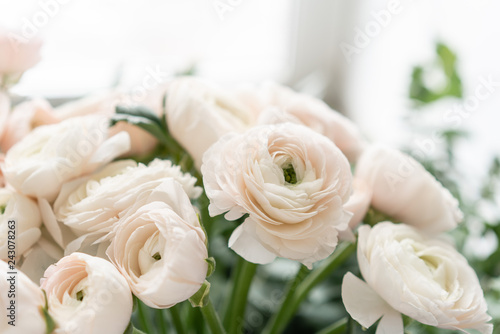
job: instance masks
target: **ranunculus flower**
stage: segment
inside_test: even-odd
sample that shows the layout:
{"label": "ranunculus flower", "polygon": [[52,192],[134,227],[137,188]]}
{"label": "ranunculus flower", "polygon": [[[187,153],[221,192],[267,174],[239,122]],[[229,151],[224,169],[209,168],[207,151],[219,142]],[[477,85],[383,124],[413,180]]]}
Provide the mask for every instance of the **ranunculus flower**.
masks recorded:
{"label": "ranunculus flower", "polygon": [[[10,231],[14,231],[16,250],[16,257],[18,258],[22,255],[33,245],[37,242],[41,235],[40,227],[42,222],[37,203],[33,200],[8,188],[0,188],[0,258],[6,260],[8,255],[8,238]],[[14,221],[14,229],[10,229],[9,221]]]}
{"label": "ranunculus flower", "polygon": [[424,324],[447,329],[463,330],[475,329],[482,333],[492,333],[493,326],[487,323],[491,318],[487,313],[487,307],[480,284],[475,272],[468,264],[466,259],[450,245],[442,240],[429,238],[412,226],[382,222],[372,228],[366,225],[359,227],[358,249],[357,254],[359,266],[366,283],[348,272],[344,278],[342,288],[342,297],[345,306],[350,315],[364,327],[369,327],[382,317],[376,333],[403,333],[403,322],[400,312]]}
{"label": "ranunculus flower", "polygon": [[[188,197],[180,184],[173,179],[167,179],[150,194],[144,194],[134,206],[121,218],[107,252],[109,258],[126,278],[134,294],[147,305],[154,308],[168,308],[189,298],[200,289],[206,277],[208,266],[206,260],[208,256],[204,231],[201,227],[196,213]],[[144,206],[142,202],[149,203]]]}
{"label": "ranunculus flower", "polygon": [[196,167],[200,168],[202,161],[202,156],[209,147],[225,134],[232,132],[243,132],[255,123],[255,116],[250,108],[241,102],[234,96],[215,86],[197,78],[189,77],[184,77],[175,80],[170,84],[167,94],[166,116],[170,133],[186,150],[193,157]]}
{"label": "ranunculus flower", "polygon": [[[79,116],[90,115],[100,115],[110,118],[115,112],[116,106],[126,99],[117,91],[106,92],[93,95],[69,102],[62,105],[55,109],[55,113],[59,119],[63,120]],[[152,151],[158,143],[158,140],[148,132],[134,125],[124,122],[119,122],[109,129],[110,137],[122,131],[128,132],[131,142],[130,149],[122,156],[142,156]]]}
{"label": "ranunculus flower", "polygon": [[130,146],[130,140],[128,135],[122,132],[110,138],[107,137],[108,129],[108,123],[105,118],[90,116],[69,119],[58,124],[42,126],[35,129],[9,150],[6,155],[3,170],[6,181],[21,193],[30,196],[45,199],[50,202],[55,199],[63,183],[75,178],[92,172],[128,150]]}
{"label": "ranunculus flower", "polygon": [[[45,305],[45,301],[42,290],[34,283],[22,272],[16,270],[17,274],[13,275],[9,274],[12,270],[6,262],[0,260],[0,307],[3,313],[0,323],[0,332],[3,334],[22,334],[26,333],[33,334],[46,334],[46,326],[44,318],[41,311],[43,306]],[[11,301],[15,301],[15,313],[12,318],[9,318]],[[14,291],[15,296],[9,297],[10,290]],[[7,323],[13,320],[14,320],[15,327]],[[10,280],[11,276],[15,276],[14,281]],[[13,290],[11,283],[15,281]]]}
{"label": "ranunculus flower", "polygon": [[23,72],[32,67],[40,61],[40,50],[42,43],[40,39],[35,38],[27,39],[16,33],[16,32],[0,29],[0,77],[6,75],[15,77],[16,80],[21,76]]}
{"label": "ranunculus flower", "polygon": [[330,255],[336,249],[338,232],[348,228],[348,223],[352,215],[344,207],[352,191],[352,177],[348,161],[339,149],[326,137],[304,126],[288,123],[277,125],[269,125],[256,127],[243,134],[231,134],[222,138],[208,150],[203,159],[202,171],[206,192],[210,200],[209,210],[211,217],[226,212],[225,218],[229,220],[236,220],[246,214],[250,215],[233,233],[229,241],[229,246],[248,261],[256,263],[269,263],[279,256],[299,261],[311,268],[312,263]]}
{"label": "ranunculus flower", "polygon": [[132,313],[133,303],[131,291],[125,279],[109,261],[81,253],[74,253],[63,258],[54,265],[48,268],[42,281],[41,287],[46,291],[49,312],[57,324],[55,334],[71,333],[76,334],[106,333],[111,334],[122,334],[128,325]]}
{"label": "ranunculus flower", "polygon": [[54,204],[54,213],[57,221],[69,227],[79,238],[73,241],[66,251],[71,252],[80,249],[100,239],[99,242],[110,239],[114,226],[128,210],[135,204],[146,205],[146,201],[140,201],[141,195],[152,192],[155,188],[167,179],[173,178],[180,183],[190,198],[195,199],[201,194],[201,188],[195,186],[196,178],[182,172],[179,166],[172,165],[171,161],[156,159],[147,166],[128,160],[113,162],[101,170],[88,177],[65,184]]}
{"label": "ranunculus flower", "polygon": [[324,135],[334,142],[339,149],[345,154],[349,161],[355,161],[361,153],[366,143],[357,126],[347,118],[331,108],[324,102],[311,96],[295,92],[289,88],[271,83],[263,85],[256,89],[248,89],[240,91],[240,98],[254,109],[256,114],[259,114],[259,123],[270,124],[277,124],[287,122],[291,122],[304,125]]}
{"label": "ranunculus flower", "polygon": [[10,114],[7,121],[3,136],[0,134],[0,149],[6,153],[12,146],[23,138],[35,128],[42,125],[53,124],[58,122],[58,120],[53,113],[51,105],[45,100],[40,99],[23,102],[16,106]]}
{"label": "ranunculus flower", "polygon": [[363,180],[372,188],[373,194],[371,203],[374,208],[400,221],[431,233],[441,232],[454,229],[463,216],[458,207],[458,201],[419,163],[411,157],[397,150],[379,145],[374,145],[366,149],[360,158],[356,166],[355,177]]}

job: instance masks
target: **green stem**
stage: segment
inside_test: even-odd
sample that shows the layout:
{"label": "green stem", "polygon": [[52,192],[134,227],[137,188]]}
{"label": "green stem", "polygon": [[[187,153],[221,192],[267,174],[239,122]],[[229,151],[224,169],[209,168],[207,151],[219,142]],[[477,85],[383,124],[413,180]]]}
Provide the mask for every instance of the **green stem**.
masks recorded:
{"label": "green stem", "polygon": [[171,315],[173,325],[177,333],[178,334],[185,334],[187,333],[184,328],[182,320],[180,314],[178,305],[176,305],[168,309],[169,310]]}
{"label": "green stem", "polygon": [[224,319],[224,326],[228,331],[230,333],[240,333],[244,322],[244,314],[250,287],[257,268],[257,264],[251,263],[238,256],[238,261],[232,278],[233,284],[232,290],[229,302],[226,308]]}
{"label": "green stem", "polygon": [[348,322],[347,318],[344,318],[339,320],[331,325],[317,332],[317,334],[338,334],[345,333],[347,328],[347,324]]}
{"label": "green stem", "polygon": [[226,334],[226,332],[214,307],[210,299],[208,299],[208,302],[206,306],[200,308],[202,314],[212,333],[213,334]]}
{"label": "green stem", "polygon": [[329,257],[322,262],[320,266],[315,269],[307,276],[297,284],[295,289],[290,289],[287,295],[281,305],[280,309],[269,322],[263,332],[265,334],[275,334],[282,333],[297,310],[300,304],[307,296],[311,289],[315,287],[320,282],[326,278],[331,272],[342,264],[356,249],[356,244],[345,242],[338,245],[336,251]]}
{"label": "green stem", "polygon": [[302,265],[296,275],[293,281],[288,284],[287,292],[284,298],[281,302],[281,306],[278,312],[273,315],[267,324],[262,333],[268,334],[273,333],[282,332],[288,320],[293,314],[289,314],[290,310],[286,306],[290,304],[294,297],[295,291],[298,286],[307,275],[310,271],[306,267]]}
{"label": "green stem", "polygon": [[142,329],[143,330],[147,333],[151,333],[151,329],[149,327],[149,322],[146,315],[146,309],[145,311],[146,306],[139,300],[137,300],[137,308],[140,322]]}
{"label": "green stem", "polygon": [[167,333],[167,327],[165,321],[164,314],[164,310],[162,309],[158,309],[157,311],[157,315],[158,319],[159,329],[161,333]]}

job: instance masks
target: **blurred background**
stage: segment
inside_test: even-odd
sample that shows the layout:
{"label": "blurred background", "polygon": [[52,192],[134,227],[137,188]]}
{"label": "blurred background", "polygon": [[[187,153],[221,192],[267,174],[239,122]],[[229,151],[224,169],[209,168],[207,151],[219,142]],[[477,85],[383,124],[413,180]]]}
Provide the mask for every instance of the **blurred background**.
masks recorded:
{"label": "blurred background", "polygon": [[[319,97],[357,123],[368,139],[385,143],[405,150],[419,160],[459,198],[467,220],[455,236],[460,248],[479,269],[479,274],[489,278],[500,275],[498,241],[500,233],[500,81],[500,2],[491,0],[466,1],[462,0],[273,0],[141,0],[0,0],[0,25],[17,31],[22,37],[43,39],[42,62],[26,73],[13,92],[21,96],[42,96],[53,101],[77,98],[119,85],[134,90],[147,77],[153,77],[157,85],[188,69],[228,87],[243,82],[275,81]],[[500,319],[500,280],[487,281],[491,288],[491,314]],[[267,301],[265,290],[255,290],[254,301],[257,309]],[[279,261],[267,269],[270,276],[283,271]],[[328,291],[315,295],[320,302],[327,300]]]}
{"label": "blurred background", "polygon": [[[197,73],[229,85],[238,82],[276,81],[321,97],[332,106],[355,120],[370,138],[397,144],[407,131],[401,124],[401,116],[414,106],[408,98],[413,69],[417,66],[427,66],[421,81],[431,89],[438,90],[446,85],[446,77],[435,64],[437,43],[442,43],[459,57],[455,65],[462,83],[464,101],[475,93],[485,77],[500,82],[499,48],[500,23],[497,19],[500,3],[490,0],[467,1],[445,0],[375,0],[371,1],[349,0],[186,0],[182,1],[152,0],[137,1],[99,0],[1,0],[0,24],[30,38],[40,37],[45,40],[42,63],[26,74],[14,92],[23,95],[40,95],[50,98],[81,96],[117,84],[134,86],[151,71],[160,73],[159,79],[166,80],[178,71],[196,65]],[[500,91],[497,83],[493,92],[470,112],[466,111],[459,115],[461,126],[484,127],[479,136],[486,137],[495,133],[493,127],[500,122],[494,107],[499,105]],[[438,103],[445,120],[448,108],[453,114],[453,100]],[[493,141],[485,138],[476,150],[492,152]]]}

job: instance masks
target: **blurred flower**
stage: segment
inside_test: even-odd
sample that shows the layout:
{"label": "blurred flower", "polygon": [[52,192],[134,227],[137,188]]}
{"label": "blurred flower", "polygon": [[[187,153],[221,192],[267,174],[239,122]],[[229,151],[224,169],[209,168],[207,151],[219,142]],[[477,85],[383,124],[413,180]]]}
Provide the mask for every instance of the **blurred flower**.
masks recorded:
{"label": "blurred flower", "polygon": [[358,157],[361,153],[366,143],[357,126],[347,118],[331,108],[322,101],[308,95],[295,92],[289,88],[272,83],[268,83],[256,89],[249,89],[241,90],[239,94],[240,99],[253,108],[255,114],[259,114],[259,123],[268,124],[276,124],[290,122],[304,125],[324,135],[334,142],[337,146],[351,162],[356,161]]}
{"label": "blurred flower", "polygon": [[[41,40],[34,38],[30,39],[26,39],[19,36],[16,33],[0,29],[0,82],[5,85],[15,82],[19,79],[23,72],[37,64],[40,59],[40,49],[42,44]],[[11,77],[5,80],[6,76]]]}
{"label": "blurred flower", "polygon": [[413,227],[407,225],[385,222],[376,224],[373,228],[366,225],[359,227],[358,250],[358,261],[365,283],[350,273],[344,277],[342,288],[342,296],[346,309],[353,318],[365,327],[369,327],[381,317],[377,332],[392,333],[403,333],[403,323],[400,312],[424,324],[442,328],[460,330],[475,329],[482,333],[492,333],[493,325],[485,323],[491,319],[487,313],[487,307],[480,284],[475,272],[468,264],[466,259],[450,245],[441,240],[428,238]]}
{"label": "blurred flower", "polygon": [[0,135],[0,148],[3,152],[7,152],[12,146],[23,138],[35,128],[42,125],[53,124],[58,122],[58,120],[53,113],[52,106],[45,100],[39,99],[24,102],[16,106],[10,114],[7,120],[3,135]]}
{"label": "blurred flower", "polygon": [[167,93],[166,113],[169,130],[173,137],[182,145],[195,161],[195,165],[199,169],[202,162],[202,156],[209,147],[225,134],[232,132],[243,132],[255,123],[255,116],[250,108],[240,102],[236,97],[217,87],[200,79],[189,77],[184,77],[175,80],[171,83]]}
{"label": "blurred flower", "polygon": [[[41,289],[26,276],[23,272],[17,271],[17,275],[13,276],[8,273],[12,272],[8,264],[1,260],[0,261],[0,291],[3,291],[0,295],[0,306],[3,312],[7,313],[7,317],[3,316],[0,322],[0,332],[3,334],[22,334],[26,333],[35,334],[46,334],[46,325],[41,310],[45,303],[44,296]],[[15,301],[14,310],[10,318],[11,312],[11,301]],[[8,321],[13,321],[14,325],[10,325]]]}
{"label": "blurred flower", "polygon": [[95,333],[122,334],[128,325],[132,313],[133,301],[129,286],[124,278],[111,263],[103,259],[80,253],[74,253],[63,258],[58,262],[47,269],[41,286],[46,292],[49,312],[56,322],[57,326],[54,334],[70,333],[74,334],[85,333]]}
{"label": "blurred flower", "polygon": [[206,192],[210,200],[209,210],[211,217],[226,212],[225,218],[229,220],[235,220],[248,213],[249,217],[234,231],[229,241],[229,246],[248,261],[256,263],[270,263],[278,256],[300,261],[311,268],[312,263],[330,255],[336,249],[338,232],[347,228],[352,215],[344,207],[351,194],[352,177],[348,161],[339,149],[327,138],[304,126],[288,123],[276,125],[268,125],[256,127],[243,134],[231,134],[222,138],[208,150],[203,159],[202,171]]}
{"label": "blurred flower", "polygon": [[373,145],[366,149],[360,158],[356,166],[355,177],[363,180],[373,189],[372,206],[395,219],[416,227],[424,231],[433,233],[446,231],[455,228],[457,223],[461,221],[463,216],[458,207],[458,201],[419,163],[411,157],[395,149],[377,145]]}
{"label": "blurred flower", "polygon": [[188,197],[180,184],[173,179],[167,179],[150,193],[144,194],[132,208],[121,218],[107,252],[109,258],[126,278],[129,283],[134,294],[147,305],[154,308],[168,308],[189,298],[198,291],[206,278],[208,266],[206,260],[208,256],[205,235],[201,227],[196,213]]}
{"label": "blurred flower", "polygon": [[[115,113],[115,109],[117,105],[122,104],[125,100],[124,95],[115,90],[111,92],[104,92],[66,103],[55,109],[55,113],[60,120],[63,120],[75,117],[89,115],[100,115],[109,118]],[[127,132],[131,139],[131,145],[129,150],[121,156],[142,156],[152,151],[158,143],[157,139],[148,132],[134,125],[123,122],[119,122],[109,129],[109,135],[112,136],[122,131]]]}
{"label": "blurred flower", "polygon": [[2,168],[7,182],[21,193],[32,197],[43,198],[50,202],[54,200],[64,182],[89,173],[106,164],[129,149],[130,145],[129,135],[122,132],[108,139],[108,124],[105,118],[90,116],[84,117],[72,118],[57,124],[38,127],[30,133],[8,151]]}
{"label": "blurred flower", "polygon": [[23,255],[31,246],[37,242],[41,235],[40,227],[42,222],[40,213],[36,201],[17,193],[13,190],[6,188],[0,188],[0,258],[6,260],[8,255],[8,238],[10,229],[8,222],[14,220],[14,228],[16,249],[15,252],[16,257]]}
{"label": "blurred flower", "polygon": [[110,239],[114,226],[134,204],[143,205],[147,204],[143,195],[151,193],[156,187],[166,180],[172,178],[179,182],[189,197],[195,199],[201,194],[201,188],[195,186],[196,179],[189,174],[182,173],[179,166],[172,165],[171,161],[156,159],[147,166],[135,162],[131,160],[124,160],[111,163],[101,170],[88,177],[64,184],[60,193],[53,206],[56,220],[70,227],[79,238],[73,241],[68,247],[67,252],[72,252],[83,248],[96,241],[100,242]]}
{"label": "blurred flower", "polygon": [[347,202],[344,207],[347,211],[353,213],[353,215],[349,223],[350,229],[355,229],[361,222],[364,218],[369,208],[373,191],[363,180],[358,178],[353,178],[353,192],[351,196]]}

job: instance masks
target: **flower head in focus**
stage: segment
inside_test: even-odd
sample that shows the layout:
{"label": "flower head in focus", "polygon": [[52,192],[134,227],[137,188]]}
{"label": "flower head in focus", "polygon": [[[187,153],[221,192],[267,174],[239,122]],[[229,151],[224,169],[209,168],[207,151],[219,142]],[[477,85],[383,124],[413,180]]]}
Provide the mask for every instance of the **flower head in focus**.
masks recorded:
{"label": "flower head in focus", "polygon": [[48,268],[42,281],[41,287],[45,290],[47,298],[49,312],[56,322],[57,326],[54,333],[59,334],[67,333],[82,334],[114,333],[123,334],[129,322],[132,312],[133,303],[131,291],[125,279],[109,261],[81,253],[74,253],[63,258],[54,265]]}
{"label": "flower head in focus", "polygon": [[463,330],[475,329],[484,334],[492,334],[492,325],[487,323],[491,318],[487,313],[487,307],[477,275],[464,257],[449,244],[439,239],[431,238],[409,225],[384,222],[371,227],[364,225],[359,228],[358,249],[358,261],[365,283],[351,273],[345,275],[342,287],[342,298],[345,306],[350,315],[363,326],[369,327],[379,319],[377,332],[390,333],[403,333],[402,313],[424,324],[447,329]]}
{"label": "flower head in focus", "polygon": [[134,294],[147,305],[154,308],[168,308],[189,298],[198,291],[204,282],[208,271],[206,237],[189,198],[180,184],[172,178],[163,182],[150,193],[144,194],[138,201],[120,220],[106,253],[109,258],[126,278]]}
{"label": "flower head in focus", "polygon": [[229,246],[246,260],[256,263],[269,263],[279,256],[299,261],[311,268],[312,263],[325,258],[333,252],[337,244],[339,231],[346,230],[352,214],[346,211],[344,207],[352,192],[352,177],[348,161],[339,149],[327,138],[304,126],[290,123],[275,125],[267,125],[255,127],[243,134],[231,134],[222,138],[209,149],[203,158],[202,172],[207,195],[210,200],[209,210],[211,217],[226,212],[225,218],[229,220],[235,220],[246,214],[250,215],[236,228],[229,241]]}

